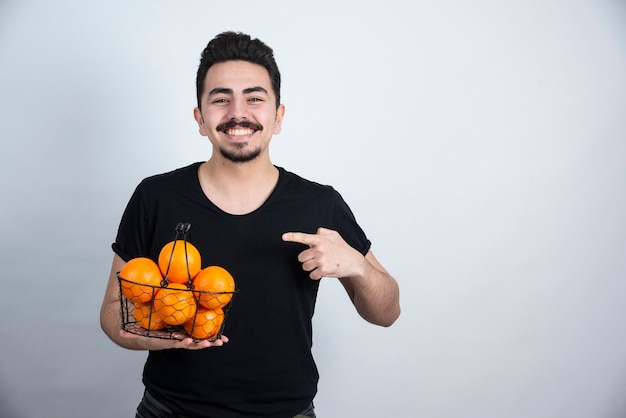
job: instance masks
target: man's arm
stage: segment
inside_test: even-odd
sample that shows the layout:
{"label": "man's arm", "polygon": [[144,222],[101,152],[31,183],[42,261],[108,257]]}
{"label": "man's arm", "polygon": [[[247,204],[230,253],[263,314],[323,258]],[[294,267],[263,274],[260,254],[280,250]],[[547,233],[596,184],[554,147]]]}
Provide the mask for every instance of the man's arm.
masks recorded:
{"label": "man's arm", "polygon": [[334,277],[339,278],[358,312],[364,319],[376,325],[391,326],[400,315],[399,294],[399,288],[397,283],[376,259],[370,250],[365,257],[355,249],[349,246],[337,232],[324,228],[319,228],[316,234],[307,234],[299,232],[288,232],[283,235],[283,241],[298,242],[310,247],[299,254],[298,259],[302,264],[304,270],[310,272],[311,279],[318,280],[324,277]]}
{"label": "man's arm", "polygon": [[364,267],[364,274],[357,276],[339,278],[358,312],[365,320],[374,324],[384,326],[391,326],[399,316],[401,311],[399,303],[399,288],[397,283],[393,277],[389,274],[375,258],[373,253],[370,250],[363,259]]}
{"label": "man's arm", "polygon": [[229,340],[224,336],[212,342],[207,340],[196,342],[191,338],[186,338],[182,341],[145,337],[126,332],[121,329],[120,300],[119,287],[117,274],[125,263],[116,253],[113,260],[109,279],[102,304],[100,314],[100,318],[101,328],[112,341],[121,347],[134,350],[159,350],[175,348],[200,349],[212,346],[220,346]]}

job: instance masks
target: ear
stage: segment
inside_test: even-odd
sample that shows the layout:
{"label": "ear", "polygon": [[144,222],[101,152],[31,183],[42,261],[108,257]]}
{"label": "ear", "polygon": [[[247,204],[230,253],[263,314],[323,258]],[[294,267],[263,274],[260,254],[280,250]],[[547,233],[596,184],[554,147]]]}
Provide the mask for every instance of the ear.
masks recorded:
{"label": "ear", "polygon": [[285,113],[285,106],[281,103],[277,109],[276,116],[276,120],[274,130],[274,134],[279,134],[281,130],[282,121]]}
{"label": "ear", "polygon": [[204,129],[204,120],[201,111],[198,107],[194,107],[194,118],[196,121],[199,127],[199,133],[204,136],[206,136],[206,133]]}

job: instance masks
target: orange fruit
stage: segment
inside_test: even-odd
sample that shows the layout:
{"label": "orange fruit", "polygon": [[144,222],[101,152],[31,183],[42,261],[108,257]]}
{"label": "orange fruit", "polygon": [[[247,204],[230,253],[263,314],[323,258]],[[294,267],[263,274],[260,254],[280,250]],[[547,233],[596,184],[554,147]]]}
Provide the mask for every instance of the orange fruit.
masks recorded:
{"label": "orange fruit", "polygon": [[120,283],[122,294],[128,299],[136,303],[144,303],[149,302],[154,297],[155,287],[160,286],[163,278],[158,265],[151,259],[144,257],[138,257],[130,260],[122,267],[119,273]]}
{"label": "orange fruit", "polygon": [[195,298],[192,292],[185,285],[178,283],[169,283],[167,287],[163,287],[158,290],[154,298],[153,305],[154,311],[162,317],[164,322],[170,325],[181,325],[185,322],[194,317],[197,307]]}
{"label": "orange fruit", "polygon": [[136,303],[133,314],[136,321],[138,325],[145,329],[150,330],[159,330],[163,328],[167,325],[164,321],[160,314],[154,311],[151,303]]}
{"label": "orange fruit", "polygon": [[208,309],[200,307],[197,312],[194,320],[193,318],[183,324],[187,333],[192,337],[196,339],[208,339],[217,336],[224,320],[224,313],[221,308],[215,309]]}
{"label": "orange fruit", "polygon": [[162,274],[166,277],[168,282],[187,284],[201,269],[201,256],[197,248],[185,240],[177,240],[167,243],[161,250],[158,259],[158,265]]}
{"label": "orange fruit", "polygon": [[197,291],[198,303],[205,308],[212,309],[222,308],[229,303],[235,290],[235,281],[231,274],[225,269],[219,266],[208,266],[200,271],[193,280],[194,291]]}

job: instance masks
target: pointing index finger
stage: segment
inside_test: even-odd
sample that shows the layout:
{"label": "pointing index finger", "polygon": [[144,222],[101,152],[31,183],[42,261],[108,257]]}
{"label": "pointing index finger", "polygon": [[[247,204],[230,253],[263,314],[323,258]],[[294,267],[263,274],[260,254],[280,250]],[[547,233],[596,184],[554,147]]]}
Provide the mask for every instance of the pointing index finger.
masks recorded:
{"label": "pointing index finger", "polygon": [[310,246],[317,242],[317,236],[314,234],[310,234],[299,232],[287,232],[282,235],[283,241],[290,242],[294,242],[304,244]]}

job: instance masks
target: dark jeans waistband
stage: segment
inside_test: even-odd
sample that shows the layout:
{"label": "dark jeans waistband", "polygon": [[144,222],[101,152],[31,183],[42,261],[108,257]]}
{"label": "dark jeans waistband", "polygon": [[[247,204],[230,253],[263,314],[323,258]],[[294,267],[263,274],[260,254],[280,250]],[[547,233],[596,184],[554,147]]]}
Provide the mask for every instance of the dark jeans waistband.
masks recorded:
{"label": "dark jeans waistband", "polygon": [[[136,418],[195,418],[190,416],[182,415],[176,413],[156,399],[146,390],[144,392],[144,396],[137,409]],[[311,403],[300,413],[294,416],[294,418],[316,418],[313,402]]]}

